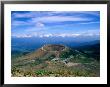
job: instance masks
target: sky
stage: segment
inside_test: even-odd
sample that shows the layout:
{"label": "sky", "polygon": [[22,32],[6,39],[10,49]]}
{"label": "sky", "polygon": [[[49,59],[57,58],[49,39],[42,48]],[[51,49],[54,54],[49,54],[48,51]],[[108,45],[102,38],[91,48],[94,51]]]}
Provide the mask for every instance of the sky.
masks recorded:
{"label": "sky", "polygon": [[84,36],[89,37],[95,37],[99,36],[100,30],[100,12],[98,11],[12,11],[11,14],[11,29],[12,37],[24,38],[37,37],[70,37],[80,37]]}

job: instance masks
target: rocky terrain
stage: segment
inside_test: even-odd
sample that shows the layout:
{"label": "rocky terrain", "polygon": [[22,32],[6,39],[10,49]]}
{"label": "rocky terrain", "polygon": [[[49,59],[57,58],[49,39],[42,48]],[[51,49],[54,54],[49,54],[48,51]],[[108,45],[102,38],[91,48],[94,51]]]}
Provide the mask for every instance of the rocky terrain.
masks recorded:
{"label": "rocky terrain", "polygon": [[95,59],[87,55],[87,54],[75,49],[67,47],[68,46],[53,44],[48,44],[34,51],[21,56],[17,58],[12,60],[12,67],[11,72],[13,77],[77,77],[75,76],[80,77],[96,77],[100,76],[100,62]]}

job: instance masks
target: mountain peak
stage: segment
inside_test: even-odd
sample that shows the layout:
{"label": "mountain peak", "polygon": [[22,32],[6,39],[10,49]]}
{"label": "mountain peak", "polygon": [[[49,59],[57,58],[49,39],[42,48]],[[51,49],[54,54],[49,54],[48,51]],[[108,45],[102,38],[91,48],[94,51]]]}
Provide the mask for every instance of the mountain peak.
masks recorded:
{"label": "mountain peak", "polygon": [[53,44],[46,44],[48,45],[44,45],[42,48],[43,50],[48,51],[61,51],[65,49],[67,47],[63,45]]}

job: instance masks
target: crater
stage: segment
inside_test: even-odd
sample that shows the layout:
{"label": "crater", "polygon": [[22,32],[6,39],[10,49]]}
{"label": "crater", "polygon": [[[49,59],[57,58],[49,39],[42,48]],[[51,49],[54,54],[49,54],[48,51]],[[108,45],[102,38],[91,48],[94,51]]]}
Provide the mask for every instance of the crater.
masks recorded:
{"label": "crater", "polygon": [[65,49],[65,46],[61,45],[53,44],[49,45],[51,44],[43,46],[43,49],[47,51],[61,51]]}

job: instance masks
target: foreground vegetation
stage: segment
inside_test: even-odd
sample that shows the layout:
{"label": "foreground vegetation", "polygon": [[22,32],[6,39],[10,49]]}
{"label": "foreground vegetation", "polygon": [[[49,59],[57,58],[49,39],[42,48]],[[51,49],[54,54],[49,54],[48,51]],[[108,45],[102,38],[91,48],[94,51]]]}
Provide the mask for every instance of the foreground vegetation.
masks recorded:
{"label": "foreground vegetation", "polygon": [[[44,49],[40,49],[34,52],[27,54],[24,55],[20,57],[16,58],[15,57],[12,61],[12,71],[11,69],[12,76],[17,77],[96,77],[100,76],[100,63],[99,61],[95,59],[90,56],[86,55],[86,53],[81,52],[77,50],[74,50],[69,48],[65,48],[65,50],[59,51],[57,46],[57,52],[55,49],[53,52],[52,48],[50,51],[49,49],[51,48],[44,47],[49,50],[47,51],[42,50]],[[90,50],[89,51],[90,53]]]}

